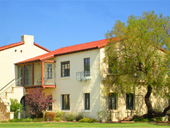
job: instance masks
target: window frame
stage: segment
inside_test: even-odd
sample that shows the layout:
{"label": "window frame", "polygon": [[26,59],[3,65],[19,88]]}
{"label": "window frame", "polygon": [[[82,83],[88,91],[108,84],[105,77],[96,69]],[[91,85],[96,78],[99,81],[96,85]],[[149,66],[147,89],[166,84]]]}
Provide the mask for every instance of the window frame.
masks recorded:
{"label": "window frame", "polygon": [[88,58],[84,58],[84,76],[87,77],[85,76],[90,76],[90,57]]}
{"label": "window frame", "polygon": [[[65,62],[61,62],[61,77],[69,77],[70,75],[70,61],[63,61]],[[63,76],[63,74],[64,74],[64,75]]]}
{"label": "window frame", "polygon": [[[118,94],[116,93],[109,93],[109,98],[108,96],[109,100],[109,110],[116,110],[117,108]],[[113,97],[114,101],[112,99]],[[113,106],[113,104],[114,104],[114,105]]]}
{"label": "window frame", "polygon": [[90,110],[90,93],[84,93],[84,110]]}
{"label": "window frame", "polygon": [[134,94],[132,93],[126,93],[126,109],[129,110],[133,110],[134,108]]}
{"label": "window frame", "polygon": [[63,94],[61,95],[62,99],[62,104],[61,109],[64,110],[70,110],[70,94]]}
{"label": "window frame", "polygon": [[[47,64],[47,79],[52,79],[52,64]],[[50,71],[50,69],[51,69],[51,70]]]}
{"label": "window frame", "polygon": [[[52,101],[50,106],[50,104],[48,104],[48,111],[52,111]],[[51,101],[52,99],[52,94],[50,99]]]}

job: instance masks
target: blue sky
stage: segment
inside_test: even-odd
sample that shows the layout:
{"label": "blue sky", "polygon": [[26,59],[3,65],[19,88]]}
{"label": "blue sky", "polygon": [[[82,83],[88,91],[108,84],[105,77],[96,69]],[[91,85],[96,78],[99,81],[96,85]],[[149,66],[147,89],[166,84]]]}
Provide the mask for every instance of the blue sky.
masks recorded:
{"label": "blue sky", "polygon": [[89,42],[102,39],[105,39],[105,33],[112,28],[117,20],[124,22],[126,22],[128,17],[132,14],[136,16],[140,16],[144,11],[150,11],[154,10],[157,15],[161,13],[165,16],[170,16],[170,0],[0,0],[0,46],[2,46],[13,43],[21,41],[21,35],[34,35],[34,39],[36,43],[50,50],[54,50],[63,47],[82,43]]}

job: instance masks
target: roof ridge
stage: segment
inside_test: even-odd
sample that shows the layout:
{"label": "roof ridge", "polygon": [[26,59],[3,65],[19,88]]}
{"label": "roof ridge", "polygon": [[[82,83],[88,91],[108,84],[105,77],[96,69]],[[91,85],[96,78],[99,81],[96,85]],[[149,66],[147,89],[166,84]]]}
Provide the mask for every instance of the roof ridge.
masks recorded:
{"label": "roof ridge", "polygon": [[[91,43],[98,42],[99,41],[106,40],[108,39],[102,39],[100,40],[93,41],[82,43],[81,43],[73,45],[62,47],[58,49],[60,49],[70,47],[80,45]],[[58,50],[57,48],[56,50]],[[54,49],[54,51],[55,51],[55,50]]]}

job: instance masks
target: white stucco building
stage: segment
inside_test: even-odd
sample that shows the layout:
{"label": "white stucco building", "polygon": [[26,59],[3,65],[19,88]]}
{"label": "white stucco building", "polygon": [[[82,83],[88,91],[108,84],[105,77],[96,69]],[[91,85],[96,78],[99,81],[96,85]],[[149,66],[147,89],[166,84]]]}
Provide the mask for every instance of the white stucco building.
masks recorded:
{"label": "white stucco building", "polygon": [[[49,111],[57,111],[70,112],[75,114],[78,113],[84,113],[85,117],[90,117],[97,118],[97,113],[102,110],[105,114],[103,116],[103,120],[109,120],[116,121],[133,114],[144,114],[146,111],[146,107],[144,103],[144,95],[147,91],[145,89],[141,90],[136,90],[136,92],[129,95],[127,94],[122,95],[114,92],[113,88],[108,95],[103,95],[102,90],[103,92],[102,77],[101,71],[107,67],[106,65],[104,68],[102,64],[104,56],[104,47],[108,42],[107,38],[103,40],[95,41],[76,45],[65,47],[34,57],[29,57],[15,61],[15,70],[13,69],[15,75],[15,79],[18,80],[15,85],[18,87],[22,87],[24,91],[18,99],[24,106],[24,95],[33,89],[39,88],[43,88],[46,93],[52,95],[52,97],[55,101],[49,109]],[[168,105],[168,99],[159,99],[162,108]],[[23,114],[27,117],[27,111]],[[156,102],[154,99],[152,103]],[[20,92],[18,89],[18,95]]]}
{"label": "white stucco building", "polygon": [[0,47],[0,61],[1,59],[0,66],[0,98],[1,98],[8,109],[9,110],[10,110],[9,105],[10,107],[10,98],[14,98],[18,99],[19,102],[21,98],[24,95],[25,91],[23,87],[15,87],[14,89],[16,79],[15,78],[15,71],[14,73],[15,66],[14,64],[19,61],[30,58],[30,57],[34,57],[38,55],[39,55],[50,52],[46,49],[35,43],[34,42],[34,36],[30,35],[23,35],[21,38],[21,42],[19,42],[15,43]]}

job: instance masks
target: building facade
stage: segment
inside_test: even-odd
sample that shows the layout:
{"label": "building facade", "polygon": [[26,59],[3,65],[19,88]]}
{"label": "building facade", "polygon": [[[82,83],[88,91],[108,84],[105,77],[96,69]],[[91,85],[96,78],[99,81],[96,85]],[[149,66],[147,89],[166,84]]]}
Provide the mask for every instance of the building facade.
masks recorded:
{"label": "building facade", "polygon": [[[16,82],[16,86],[22,87],[26,90],[20,99],[24,106],[24,95],[28,92],[33,89],[39,88],[43,88],[46,94],[51,94],[55,102],[48,109],[48,111],[62,111],[66,113],[70,112],[75,114],[82,113],[87,117],[92,117],[98,119],[98,112],[102,113],[102,120],[104,121],[108,120],[117,121],[134,114],[142,114],[146,113],[146,107],[144,103],[144,96],[146,92],[146,88],[140,89],[136,89],[136,91],[132,93],[128,94],[119,94],[114,91],[114,87],[108,91],[110,93],[103,93],[104,86],[102,82],[103,77],[102,70],[104,70],[108,67],[103,65],[104,52],[104,48],[109,40],[105,39],[103,40],[96,41],[65,47],[61,48],[38,56],[19,61],[15,63],[15,77],[18,81]],[[161,110],[168,105],[168,99],[164,99],[160,98],[158,104],[156,98],[152,97],[152,101],[153,105]],[[28,116],[28,110],[26,109],[23,117]]]}

